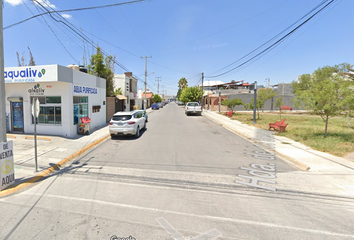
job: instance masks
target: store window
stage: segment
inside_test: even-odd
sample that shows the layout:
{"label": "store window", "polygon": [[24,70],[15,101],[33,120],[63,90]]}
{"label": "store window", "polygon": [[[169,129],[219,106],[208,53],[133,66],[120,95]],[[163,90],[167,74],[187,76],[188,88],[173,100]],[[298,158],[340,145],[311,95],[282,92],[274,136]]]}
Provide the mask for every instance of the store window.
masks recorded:
{"label": "store window", "polygon": [[74,96],[73,99],[73,104],[74,102],[73,109],[74,121],[74,125],[77,124],[78,124],[80,118],[84,117],[88,117],[88,97],[84,97]]}
{"label": "store window", "polygon": [[[32,97],[30,98],[31,106],[34,101],[35,98],[38,98],[40,106],[40,112],[37,121],[38,124],[55,124],[60,125],[62,117],[61,116],[61,106],[57,104],[61,104],[61,97],[59,96],[49,96],[45,97],[42,96],[38,97]],[[32,124],[34,123],[34,119],[32,116]]]}

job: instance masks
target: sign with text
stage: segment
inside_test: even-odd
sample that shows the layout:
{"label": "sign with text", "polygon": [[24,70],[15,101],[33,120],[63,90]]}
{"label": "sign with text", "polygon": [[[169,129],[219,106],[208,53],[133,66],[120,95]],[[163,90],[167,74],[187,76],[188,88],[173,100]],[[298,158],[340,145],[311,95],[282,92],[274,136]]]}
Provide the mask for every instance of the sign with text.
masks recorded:
{"label": "sign with text", "polygon": [[14,169],[13,150],[13,141],[8,141],[10,142],[6,142],[0,143],[0,190],[3,190],[15,183]]}
{"label": "sign with text", "polygon": [[5,83],[36,82],[49,82],[58,81],[58,67],[55,65],[46,65],[42,66],[33,66],[15,67],[5,68],[4,75],[4,79]]}
{"label": "sign with text", "polygon": [[98,94],[98,89],[95,87],[81,86],[77,85],[73,85],[73,93],[76,94]]}

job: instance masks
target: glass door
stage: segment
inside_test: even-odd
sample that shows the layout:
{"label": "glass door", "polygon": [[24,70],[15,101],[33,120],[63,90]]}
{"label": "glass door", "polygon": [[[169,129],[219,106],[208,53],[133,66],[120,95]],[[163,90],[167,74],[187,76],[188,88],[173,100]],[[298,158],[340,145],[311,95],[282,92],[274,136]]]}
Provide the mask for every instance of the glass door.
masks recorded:
{"label": "glass door", "polygon": [[12,116],[12,132],[17,132],[24,133],[24,129],[23,110],[23,102],[11,102]]}

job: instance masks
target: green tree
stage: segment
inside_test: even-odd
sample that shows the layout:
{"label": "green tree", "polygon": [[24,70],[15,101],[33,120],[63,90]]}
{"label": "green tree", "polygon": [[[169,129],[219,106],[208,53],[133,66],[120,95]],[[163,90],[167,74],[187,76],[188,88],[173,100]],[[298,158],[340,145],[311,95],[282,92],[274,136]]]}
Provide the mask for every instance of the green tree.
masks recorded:
{"label": "green tree", "polygon": [[188,102],[199,102],[200,99],[203,94],[203,92],[200,87],[194,86],[196,87],[187,87],[183,89],[180,97],[179,100],[185,103]]}
{"label": "green tree", "polygon": [[[259,98],[258,97],[256,103],[257,119],[260,119],[260,116],[259,112],[262,107],[263,109],[263,104]],[[247,104],[244,104],[244,108],[247,110],[253,110],[254,108],[254,98],[252,98],[251,102]]]}
{"label": "green tree", "polygon": [[114,95],[123,95],[122,89],[120,88],[119,88],[114,91]]}
{"label": "green tree", "polygon": [[[258,89],[257,94],[256,108],[258,119],[260,119],[260,115],[259,112],[264,109],[264,105],[266,101],[272,98],[278,94],[272,89],[267,88],[261,88],[263,89]],[[254,99],[252,99],[250,103],[244,105],[244,108],[247,110],[253,110],[254,106]]]}
{"label": "green tree", "polygon": [[341,65],[333,66],[327,66],[318,69],[311,74],[305,74],[300,76],[298,81],[293,83],[293,90],[297,101],[302,103],[305,109],[311,110],[316,114],[321,116],[325,123],[325,132],[324,136],[327,138],[329,118],[340,114],[345,109],[346,99],[348,92],[343,87],[345,84],[345,80],[343,79],[343,75],[339,74],[341,70]]}
{"label": "green tree", "polygon": [[162,102],[162,98],[157,94],[156,93],[153,97],[153,102],[156,103]]}
{"label": "green tree", "polygon": [[348,119],[348,127],[351,128],[351,121],[354,116],[354,70],[352,65],[347,63],[344,63],[338,66],[340,66],[340,73],[344,76],[344,80],[346,80],[342,86],[344,90],[346,93],[346,98],[344,99],[344,103],[346,110],[346,115]]}
{"label": "green tree", "polygon": [[277,94],[273,89],[267,88],[261,88],[263,89],[259,89],[257,93],[257,101],[260,101],[260,108],[263,112],[265,102],[270,99],[271,99],[277,95]]}
{"label": "green tree", "polygon": [[182,77],[179,81],[178,83],[178,87],[179,89],[183,89],[187,87],[188,87],[188,80],[187,82],[186,78]]}
{"label": "green tree", "polygon": [[351,128],[351,121],[354,116],[354,81],[349,81],[347,80],[341,85],[343,89],[344,93],[346,97],[343,100],[343,104],[346,111],[346,116],[348,119],[348,127]]}
{"label": "green tree", "polygon": [[237,105],[244,105],[243,101],[239,98],[235,98],[233,99],[227,99],[223,100],[221,104],[225,106],[226,106],[232,110],[233,110],[233,108]]}
{"label": "green tree", "polygon": [[281,107],[284,105],[282,97],[278,97],[275,102],[275,107],[279,109],[280,119],[281,121],[281,115],[282,111]]}
{"label": "green tree", "polygon": [[352,81],[354,81],[354,70],[352,65],[345,63],[344,63],[340,65],[341,67],[341,74],[345,76]]}
{"label": "green tree", "polygon": [[115,60],[116,56],[108,55],[110,56],[104,57],[104,56],[102,51],[100,47],[97,47],[96,52],[96,54],[91,55],[90,63],[88,66],[88,73],[102,78],[106,79],[106,95],[107,97],[114,96],[114,86],[113,82],[114,74],[114,68]]}
{"label": "green tree", "polygon": [[178,89],[177,96],[176,94],[177,99],[179,99],[181,95],[182,91],[182,89]]}

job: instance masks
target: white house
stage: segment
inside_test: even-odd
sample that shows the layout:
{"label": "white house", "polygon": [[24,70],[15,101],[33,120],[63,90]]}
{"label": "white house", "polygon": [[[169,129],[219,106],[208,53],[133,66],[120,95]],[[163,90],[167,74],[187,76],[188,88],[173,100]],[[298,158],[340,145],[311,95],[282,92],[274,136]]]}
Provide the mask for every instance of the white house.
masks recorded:
{"label": "white house", "polygon": [[113,79],[114,85],[114,91],[118,89],[119,88],[121,88],[124,97],[119,99],[124,100],[125,100],[124,105],[125,103],[125,111],[131,111],[136,104],[137,94],[137,82],[138,80],[134,77],[132,76],[132,72],[126,72],[123,74],[115,74]]}
{"label": "white house", "polygon": [[90,131],[100,128],[106,124],[106,80],[80,71],[58,65],[43,65],[41,66],[13,67],[5,68],[4,77],[5,77],[6,105],[6,113],[8,121],[8,132],[14,132],[34,134],[34,122],[31,111],[31,105],[37,97],[41,106],[36,128],[38,134],[56,135],[67,137],[73,137],[77,135],[79,121],[83,117],[91,118]]}

